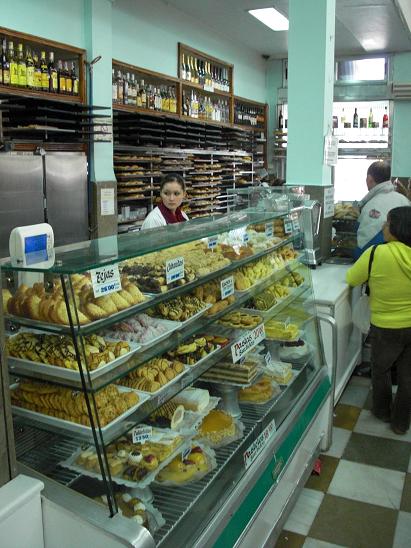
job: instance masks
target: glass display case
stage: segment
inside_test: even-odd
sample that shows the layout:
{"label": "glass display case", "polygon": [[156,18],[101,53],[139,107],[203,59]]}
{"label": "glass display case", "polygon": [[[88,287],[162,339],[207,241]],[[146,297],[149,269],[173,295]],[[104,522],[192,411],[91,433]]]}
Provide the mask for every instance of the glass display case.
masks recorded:
{"label": "glass display case", "polygon": [[[256,461],[271,445],[309,392],[326,378],[309,268],[305,267],[302,231],[288,195],[263,195],[263,190],[244,206],[226,215],[81,243],[62,253],[57,248],[53,266],[17,268],[10,263],[2,265],[2,286],[5,338],[18,462],[30,470],[90,498],[110,518],[122,519],[131,530],[147,529],[151,545],[176,546],[196,545],[198,537],[216,540],[243,499],[235,495],[236,485],[257,471]],[[226,517],[212,532],[210,528],[215,516]],[[225,506],[230,499],[230,512]]]}

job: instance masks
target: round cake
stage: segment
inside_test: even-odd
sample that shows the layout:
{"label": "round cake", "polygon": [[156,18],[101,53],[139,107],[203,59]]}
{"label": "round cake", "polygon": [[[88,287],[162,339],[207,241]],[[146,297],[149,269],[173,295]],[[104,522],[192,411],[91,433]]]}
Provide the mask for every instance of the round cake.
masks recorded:
{"label": "round cake", "polygon": [[223,439],[235,436],[235,424],[233,418],[223,411],[214,409],[204,418],[199,428],[199,436],[206,438],[213,444],[219,444],[225,440]]}
{"label": "round cake", "polygon": [[296,341],[283,343],[279,350],[279,356],[281,360],[287,361],[300,360],[308,356],[309,352],[308,346],[301,338]]}

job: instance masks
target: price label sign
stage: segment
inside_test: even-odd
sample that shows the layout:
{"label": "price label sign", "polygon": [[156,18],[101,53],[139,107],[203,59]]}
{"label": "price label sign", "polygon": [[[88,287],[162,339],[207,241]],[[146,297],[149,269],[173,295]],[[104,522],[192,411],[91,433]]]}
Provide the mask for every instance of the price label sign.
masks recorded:
{"label": "price label sign", "polygon": [[271,223],[266,223],[265,226],[265,234],[267,238],[272,238],[273,236],[273,224]]}
{"label": "price label sign", "polygon": [[222,280],[220,285],[221,287],[221,298],[222,300],[234,294],[234,288],[235,290],[234,283],[234,278],[235,277],[231,276]]}
{"label": "price label sign", "polygon": [[208,249],[212,249],[212,250],[216,248],[217,244],[217,240],[218,240],[217,236],[213,236],[208,238]]}
{"label": "price label sign", "polygon": [[265,355],[264,357],[267,368],[268,366],[269,368],[272,362],[272,358],[271,353],[269,350]]}
{"label": "price label sign", "polygon": [[122,289],[120,276],[119,269],[117,264],[103,267],[92,270],[90,270],[91,277],[94,296],[96,298],[107,295],[111,293],[116,292]]}
{"label": "price label sign", "polygon": [[263,340],[265,339],[265,331],[264,324],[261,324],[255,328],[251,331],[242,336],[239,340],[234,343],[231,348],[232,356],[233,363],[237,363],[249,352]]}
{"label": "price label sign", "polygon": [[138,443],[142,443],[142,444],[151,439],[153,434],[151,426],[138,426],[132,429],[132,442],[136,444]]}
{"label": "price label sign", "polygon": [[191,447],[186,447],[181,453],[181,460],[183,461],[187,458],[191,451]]}
{"label": "price label sign", "polygon": [[285,220],[284,218],[284,230],[285,234],[291,234],[293,231],[293,223],[291,219],[290,218],[286,218]]}
{"label": "price label sign", "polygon": [[166,261],[166,283],[169,284],[176,281],[184,278],[184,257],[178,257],[173,259]]}
{"label": "price label sign", "polygon": [[298,231],[300,230],[300,226],[298,216],[296,213],[292,215],[292,227],[294,231]]}
{"label": "price label sign", "polygon": [[249,468],[266,446],[272,440],[275,435],[276,431],[276,426],[274,418],[255,440],[247,449],[244,453],[243,457],[245,469]]}
{"label": "price label sign", "polygon": [[246,245],[248,244],[249,240],[249,236],[248,232],[245,232],[243,235],[243,244]]}

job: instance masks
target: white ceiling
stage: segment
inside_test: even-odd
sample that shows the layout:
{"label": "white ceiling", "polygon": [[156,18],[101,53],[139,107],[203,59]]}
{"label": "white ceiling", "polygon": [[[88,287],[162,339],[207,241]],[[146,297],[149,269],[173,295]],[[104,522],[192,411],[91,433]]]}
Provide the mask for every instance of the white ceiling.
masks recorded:
{"label": "white ceiling", "polygon": [[[335,43],[336,55],[357,54],[372,54],[384,51],[385,52],[411,51],[411,23],[408,11],[411,0],[336,0],[336,20]],[[213,29],[216,32],[232,40],[240,42],[262,54],[278,57],[287,56],[287,32],[274,32],[248,14],[247,10],[268,7],[274,7],[284,14],[288,15],[288,0],[165,0],[166,2]]]}

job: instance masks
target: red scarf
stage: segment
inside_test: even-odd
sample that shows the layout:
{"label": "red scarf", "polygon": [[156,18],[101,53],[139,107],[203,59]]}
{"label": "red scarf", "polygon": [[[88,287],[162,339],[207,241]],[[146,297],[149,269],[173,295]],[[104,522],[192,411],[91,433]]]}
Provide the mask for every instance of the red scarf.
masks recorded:
{"label": "red scarf", "polygon": [[180,207],[178,207],[174,213],[170,210],[162,203],[160,203],[158,207],[161,213],[165,219],[167,225],[186,221],[187,219],[184,217]]}

